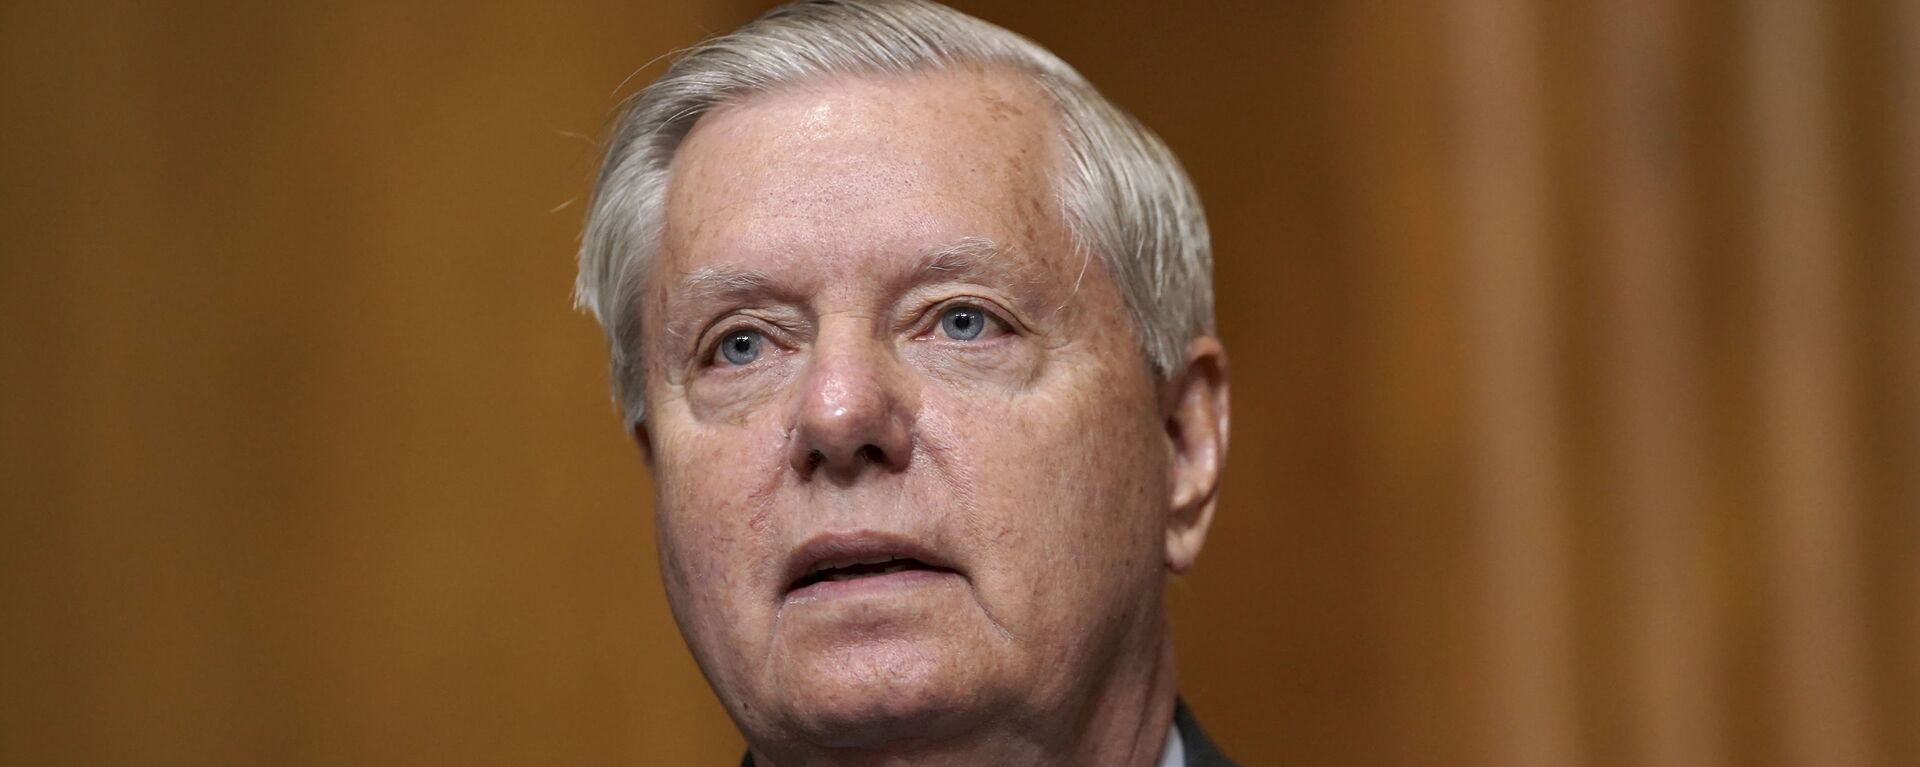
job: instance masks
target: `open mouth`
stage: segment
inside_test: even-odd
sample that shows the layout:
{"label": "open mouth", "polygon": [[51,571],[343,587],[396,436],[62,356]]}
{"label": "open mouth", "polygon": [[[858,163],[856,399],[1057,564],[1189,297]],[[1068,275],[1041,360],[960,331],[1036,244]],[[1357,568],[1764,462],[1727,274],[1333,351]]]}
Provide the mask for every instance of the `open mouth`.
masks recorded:
{"label": "open mouth", "polygon": [[923,571],[953,574],[953,569],[931,565],[913,557],[881,555],[868,557],[825,560],[818,563],[790,585],[789,591],[795,591],[820,583],[841,582],[880,577],[905,572]]}
{"label": "open mouth", "polygon": [[830,531],[813,536],[789,554],[786,572],[786,587],[781,599],[814,602],[825,599],[876,598],[885,594],[904,593],[965,578],[965,574],[952,559],[921,538],[873,530]]}

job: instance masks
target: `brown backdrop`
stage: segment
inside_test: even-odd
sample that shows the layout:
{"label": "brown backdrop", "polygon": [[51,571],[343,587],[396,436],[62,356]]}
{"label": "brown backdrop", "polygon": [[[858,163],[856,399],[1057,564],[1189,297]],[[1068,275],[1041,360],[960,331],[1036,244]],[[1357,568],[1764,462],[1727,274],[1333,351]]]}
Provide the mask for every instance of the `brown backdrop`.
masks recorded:
{"label": "brown backdrop", "polygon": [[[1185,693],[1228,750],[1252,764],[1551,765],[1897,765],[1920,764],[1920,5],[1900,0],[1669,3],[1661,0],[1046,4],[981,0],[962,6],[1048,44],[1163,134],[1192,170],[1215,225],[1223,329],[1235,366],[1235,435],[1219,524],[1198,572],[1172,586]],[[762,3],[7,3],[0,23],[0,764],[728,764],[740,745],[682,647],[658,591],[643,472],[606,401],[597,332],[568,306],[572,248],[598,136],[617,98],[660,71],[649,58],[750,18]]]}

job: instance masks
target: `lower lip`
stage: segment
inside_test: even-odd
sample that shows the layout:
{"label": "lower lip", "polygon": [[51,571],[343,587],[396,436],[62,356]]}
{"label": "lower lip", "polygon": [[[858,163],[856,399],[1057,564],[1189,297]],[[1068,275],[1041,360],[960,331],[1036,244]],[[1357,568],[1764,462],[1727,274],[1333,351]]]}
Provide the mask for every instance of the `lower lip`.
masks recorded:
{"label": "lower lip", "polygon": [[880,596],[908,590],[933,587],[956,580],[961,576],[951,570],[910,569],[896,572],[842,580],[816,582],[788,592],[785,599],[788,604],[808,603],[873,596]]}

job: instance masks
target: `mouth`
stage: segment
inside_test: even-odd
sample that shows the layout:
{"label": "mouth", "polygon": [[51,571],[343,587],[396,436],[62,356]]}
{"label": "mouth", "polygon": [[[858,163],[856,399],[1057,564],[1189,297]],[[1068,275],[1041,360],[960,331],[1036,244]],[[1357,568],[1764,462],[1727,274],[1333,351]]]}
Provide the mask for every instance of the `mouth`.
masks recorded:
{"label": "mouth", "polygon": [[790,592],[823,582],[841,582],[882,576],[909,571],[929,571],[953,573],[952,569],[930,565],[912,557],[878,556],[864,559],[856,558],[842,559],[822,562],[789,586]]}
{"label": "mouth", "polygon": [[790,560],[789,579],[784,596],[789,600],[804,598],[810,600],[835,596],[848,596],[877,590],[926,584],[937,579],[961,576],[960,572],[928,547],[911,540],[875,533],[862,532],[850,534],[829,534],[816,537],[795,551]]}

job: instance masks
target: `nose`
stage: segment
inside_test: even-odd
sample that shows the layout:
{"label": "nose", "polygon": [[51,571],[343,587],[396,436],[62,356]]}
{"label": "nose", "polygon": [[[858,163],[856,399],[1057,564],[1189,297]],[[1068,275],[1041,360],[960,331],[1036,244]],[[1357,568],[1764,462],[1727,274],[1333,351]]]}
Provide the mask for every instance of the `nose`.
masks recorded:
{"label": "nose", "polygon": [[913,448],[913,430],[917,406],[908,377],[889,349],[872,338],[847,336],[819,339],[802,381],[791,431],[790,463],[803,478],[823,476],[849,482],[867,470],[900,471],[907,467]]}

